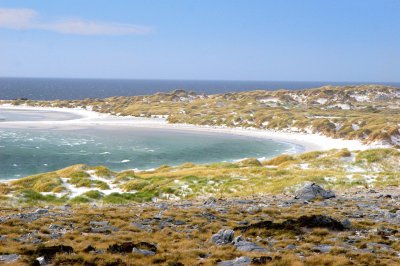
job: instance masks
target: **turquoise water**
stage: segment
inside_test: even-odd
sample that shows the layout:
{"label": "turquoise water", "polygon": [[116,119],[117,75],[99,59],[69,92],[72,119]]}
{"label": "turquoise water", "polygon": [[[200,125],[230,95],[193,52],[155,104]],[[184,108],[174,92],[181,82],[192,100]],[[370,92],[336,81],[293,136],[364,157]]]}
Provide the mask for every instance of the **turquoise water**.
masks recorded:
{"label": "turquoise water", "polygon": [[0,122],[5,121],[44,121],[42,120],[49,121],[60,121],[71,120],[76,119],[81,117],[72,113],[64,112],[60,112],[41,110],[35,110],[33,113],[31,110],[17,109],[8,110],[0,107]]}
{"label": "turquoise water", "polygon": [[[158,167],[165,164],[173,166],[187,162],[200,163],[205,163],[225,161],[234,161],[249,157],[272,157],[285,152],[292,152],[301,148],[290,144],[276,142],[264,139],[227,134],[189,131],[173,129],[157,129],[131,126],[93,125],[88,124],[71,127],[66,124],[53,124],[53,121],[64,121],[78,119],[78,115],[65,112],[21,110],[8,110],[0,107],[0,179],[11,179],[54,170],[81,163],[92,165],[104,165],[114,170],[137,169],[144,170]],[[35,127],[38,121],[47,121],[46,125],[39,127]],[[17,123],[11,125],[7,122]]]}
{"label": "turquoise water", "polygon": [[136,128],[114,129],[105,127],[100,129],[84,129],[71,131],[59,130],[17,129],[0,129],[0,179],[16,178],[38,173],[54,170],[80,163],[92,165],[105,165],[114,170],[121,170],[134,168],[141,169],[148,169],[157,167],[164,164],[171,165],[178,165],[186,162],[203,163],[238,160],[247,157],[271,157],[293,149],[292,145],[260,139],[224,134],[214,134],[187,132],[175,130]]}

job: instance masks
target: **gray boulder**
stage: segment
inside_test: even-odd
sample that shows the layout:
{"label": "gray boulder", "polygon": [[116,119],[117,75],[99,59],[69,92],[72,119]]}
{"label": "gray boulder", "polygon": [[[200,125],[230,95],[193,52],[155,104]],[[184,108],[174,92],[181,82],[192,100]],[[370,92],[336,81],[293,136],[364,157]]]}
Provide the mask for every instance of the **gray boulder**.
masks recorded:
{"label": "gray boulder", "polygon": [[91,229],[90,227],[90,232],[95,233],[110,233],[113,231],[118,231],[118,228],[116,227],[111,226],[108,221],[91,221],[90,223]]}
{"label": "gray boulder", "polygon": [[247,266],[251,264],[251,259],[248,257],[241,256],[243,257],[239,257],[232,260],[222,261],[217,264],[217,266]]}
{"label": "gray boulder", "polygon": [[317,198],[322,199],[326,199],[333,198],[335,197],[335,193],[324,189],[320,186],[314,183],[310,183],[312,184],[307,184],[302,188],[296,192],[295,200],[296,199],[298,199],[310,201],[317,199]]}
{"label": "gray boulder", "polygon": [[9,254],[5,255],[0,255],[0,263],[9,263],[17,261],[20,257],[20,255],[16,254]]}
{"label": "gray boulder", "polygon": [[38,214],[44,214],[48,213],[48,210],[43,208],[38,208],[40,209],[36,209],[35,213]]}
{"label": "gray boulder", "polygon": [[234,237],[234,231],[230,229],[221,229],[215,234],[211,237],[211,242],[217,245],[224,245],[228,244],[232,242]]}
{"label": "gray boulder", "polygon": [[346,229],[350,229],[352,225],[349,219],[347,219],[347,218],[343,220],[342,223],[343,227]]}
{"label": "gray boulder", "polygon": [[90,226],[97,227],[104,227],[109,225],[109,221],[90,221]]}
{"label": "gray boulder", "polygon": [[268,250],[260,246],[255,243],[248,241],[244,240],[241,236],[239,236],[235,238],[233,242],[237,250],[248,252],[268,252]]}
{"label": "gray boulder", "polygon": [[327,253],[331,251],[332,247],[333,246],[328,245],[320,244],[322,245],[317,245],[311,248],[312,251],[322,253]]}
{"label": "gray boulder", "polygon": [[154,251],[141,249],[135,247],[132,249],[132,253],[141,254],[145,256],[152,256],[156,254]]}

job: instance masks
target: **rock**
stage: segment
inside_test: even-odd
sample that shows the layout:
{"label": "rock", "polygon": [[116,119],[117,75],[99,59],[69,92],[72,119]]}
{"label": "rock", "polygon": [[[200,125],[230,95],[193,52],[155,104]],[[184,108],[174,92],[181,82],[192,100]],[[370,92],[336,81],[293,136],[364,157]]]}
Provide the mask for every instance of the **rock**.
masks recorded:
{"label": "rock", "polygon": [[252,200],[239,199],[234,201],[234,202],[238,204],[251,204],[255,202]]}
{"label": "rock", "polygon": [[162,210],[167,210],[169,208],[167,203],[158,203],[160,204],[156,204],[156,207]]}
{"label": "rock", "polygon": [[160,212],[154,216],[153,219],[160,220],[163,218],[163,214],[164,213]]}
{"label": "rock", "polygon": [[332,246],[328,245],[318,245],[311,248],[311,250],[315,252],[324,253],[326,253],[330,252],[331,248],[332,250]]}
{"label": "rock", "polygon": [[109,225],[109,221],[92,221],[88,224],[91,226],[98,227],[104,227]]}
{"label": "rock", "polygon": [[209,213],[203,213],[199,214],[196,214],[193,216],[198,217],[204,218],[210,221],[212,221],[217,220],[217,216],[213,215],[215,214]]}
{"label": "rock", "polygon": [[244,240],[241,236],[239,236],[235,238],[233,242],[235,247],[239,250],[241,251],[250,252],[268,252],[268,250],[252,242]]}
{"label": "rock", "polygon": [[346,220],[345,218],[342,222],[343,227],[346,229],[350,229],[352,224],[351,224],[350,220],[346,218]]}
{"label": "rock", "polygon": [[111,226],[110,226],[108,221],[92,221],[88,224],[91,226],[90,231],[90,232],[95,233],[102,233],[109,234],[113,231],[117,231],[118,229],[118,228]]}
{"label": "rock", "polygon": [[133,248],[132,251],[132,253],[143,254],[141,255],[148,256],[152,256],[156,254],[155,252],[148,250],[141,249],[135,248]]}
{"label": "rock", "polygon": [[71,207],[71,205],[67,205],[69,204],[61,206],[58,208],[63,211],[68,211]]}
{"label": "rock", "polygon": [[178,226],[183,225],[187,224],[186,223],[186,222],[180,220],[176,220],[175,222],[174,220],[174,224]]}
{"label": "rock", "polygon": [[377,229],[377,235],[379,235],[383,237],[388,237],[397,233],[398,233],[398,230],[394,229],[387,228],[383,227],[381,227]]}
{"label": "rock", "polygon": [[46,209],[40,208],[36,210],[35,213],[38,214],[44,214],[48,213],[48,210]]}
{"label": "rock", "polygon": [[24,243],[38,244],[42,242],[42,240],[38,238],[37,233],[38,232],[33,231],[33,232],[23,235],[20,237],[15,239],[16,241]]}
{"label": "rock", "polygon": [[5,255],[0,255],[0,262],[3,263],[8,263],[17,261],[20,257],[20,255],[16,254],[7,254]]}
{"label": "rock", "polygon": [[211,237],[211,242],[217,245],[224,245],[228,244],[232,242],[234,237],[234,231],[230,229],[221,229],[215,234]]}
{"label": "rock", "polygon": [[143,224],[138,222],[133,222],[132,225],[133,226],[141,230],[150,230],[151,228],[151,226],[147,224]]}
{"label": "rock", "polygon": [[45,256],[41,256],[41,257],[36,258],[33,264],[34,265],[40,265],[40,266],[48,264],[49,262],[46,261],[44,257]]}
{"label": "rock", "polygon": [[324,199],[334,198],[335,196],[334,192],[325,190],[320,186],[314,183],[310,183],[312,184],[307,184],[302,188],[296,192],[296,194],[295,199],[299,199],[303,200],[310,201],[317,199],[317,198]]}
{"label": "rock", "polygon": [[248,266],[250,265],[252,260],[248,257],[245,257],[243,256],[232,260],[222,261],[218,263],[217,262],[217,266]]}
{"label": "rock", "polygon": [[58,232],[53,232],[55,233],[51,233],[50,236],[51,239],[57,239],[63,236],[63,234]]}
{"label": "rock", "polygon": [[373,250],[377,250],[375,249],[389,251],[394,251],[389,245],[380,243],[370,242],[371,243],[367,243],[367,248]]}
{"label": "rock", "polygon": [[98,227],[92,228],[91,227],[90,232],[94,233],[98,233],[109,234],[113,231],[114,228],[109,226],[104,226],[106,227]]}
{"label": "rock", "polygon": [[262,210],[261,207],[257,206],[251,206],[247,208],[246,211],[247,212],[250,214],[255,214],[261,211]]}
{"label": "rock", "polygon": [[295,250],[297,248],[296,245],[292,244],[288,244],[290,245],[287,245],[285,249],[288,250]]}
{"label": "rock", "polygon": [[217,200],[213,197],[211,197],[207,199],[204,203],[204,205],[209,206],[211,205],[212,206],[216,205]]}
{"label": "rock", "polygon": [[64,228],[59,225],[55,224],[51,224],[49,227],[50,230],[55,230],[59,231],[63,229]]}

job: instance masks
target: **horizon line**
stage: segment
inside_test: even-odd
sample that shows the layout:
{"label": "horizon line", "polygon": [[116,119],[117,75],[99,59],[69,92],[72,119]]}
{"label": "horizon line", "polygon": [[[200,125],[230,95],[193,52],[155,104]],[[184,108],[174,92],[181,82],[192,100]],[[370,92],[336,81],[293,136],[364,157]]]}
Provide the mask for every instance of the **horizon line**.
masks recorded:
{"label": "horizon line", "polygon": [[400,81],[336,81],[328,80],[324,81],[320,80],[277,80],[245,79],[199,79],[177,78],[115,78],[109,77],[111,78],[97,77],[46,77],[24,76],[0,76],[0,79],[57,79],[62,80],[60,79],[79,80],[128,80],[132,81],[136,80],[147,81],[198,81],[200,82],[205,81],[228,82],[292,82],[313,83],[311,82],[320,83],[351,83],[366,84],[389,83],[400,84]]}

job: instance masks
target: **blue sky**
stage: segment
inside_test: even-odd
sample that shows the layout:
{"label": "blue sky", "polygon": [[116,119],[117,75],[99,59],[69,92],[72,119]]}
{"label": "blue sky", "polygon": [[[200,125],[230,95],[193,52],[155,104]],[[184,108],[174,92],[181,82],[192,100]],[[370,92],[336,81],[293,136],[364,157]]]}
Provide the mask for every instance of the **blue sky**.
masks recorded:
{"label": "blue sky", "polygon": [[400,82],[400,0],[332,0],[328,1],[314,0],[196,0],[141,0],[90,0],[18,0],[6,1],[0,0],[0,77],[73,77],[171,79],[319,81],[362,81]]}

